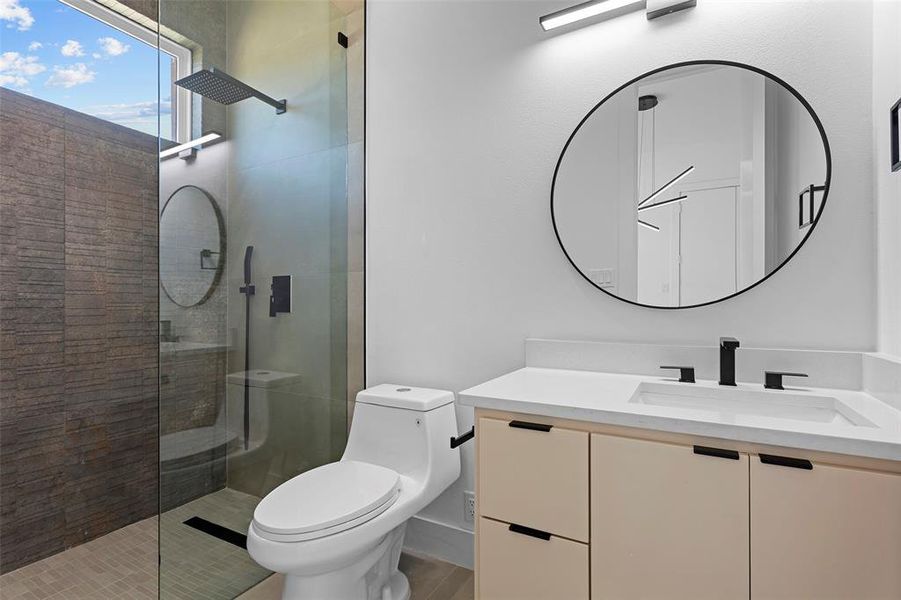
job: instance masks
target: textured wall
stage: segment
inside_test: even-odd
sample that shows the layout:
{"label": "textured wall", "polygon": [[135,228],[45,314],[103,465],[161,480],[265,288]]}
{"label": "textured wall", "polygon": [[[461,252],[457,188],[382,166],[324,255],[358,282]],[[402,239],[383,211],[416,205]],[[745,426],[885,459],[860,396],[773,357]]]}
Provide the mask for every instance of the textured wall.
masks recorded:
{"label": "textured wall", "polygon": [[157,139],[23,95],[0,88],[0,268],[0,470],[2,474],[0,505],[0,569],[4,572],[94,538],[157,512],[158,345],[157,340]]}

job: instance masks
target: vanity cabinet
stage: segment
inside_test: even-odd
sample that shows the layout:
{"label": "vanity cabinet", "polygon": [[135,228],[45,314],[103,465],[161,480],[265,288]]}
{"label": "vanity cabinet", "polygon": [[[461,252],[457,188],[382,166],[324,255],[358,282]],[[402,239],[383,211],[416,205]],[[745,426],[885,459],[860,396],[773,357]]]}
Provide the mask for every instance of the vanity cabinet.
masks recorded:
{"label": "vanity cabinet", "polygon": [[793,452],[788,449],[645,430],[481,410],[477,414],[476,596],[481,600],[551,600],[706,599],[727,600],[901,600],[901,467],[898,463],[815,452]]}
{"label": "vanity cabinet", "polygon": [[749,559],[748,455],[727,449],[695,447],[592,433],[590,442],[591,516],[591,596],[593,600],[644,598],[666,598],[670,600],[732,599],[748,597],[749,579],[748,563]]}
{"label": "vanity cabinet", "polygon": [[751,584],[752,598],[771,600],[785,599],[852,598],[859,600],[885,600],[901,598],[901,474],[890,473],[812,463],[796,463],[792,466],[764,463],[755,455],[750,463]]}

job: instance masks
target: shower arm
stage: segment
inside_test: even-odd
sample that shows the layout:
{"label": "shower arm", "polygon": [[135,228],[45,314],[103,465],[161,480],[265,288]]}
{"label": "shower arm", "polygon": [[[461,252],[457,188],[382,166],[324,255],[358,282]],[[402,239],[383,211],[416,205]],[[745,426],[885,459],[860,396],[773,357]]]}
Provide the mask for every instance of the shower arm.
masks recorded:
{"label": "shower arm", "polygon": [[229,82],[233,85],[244,89],[254,97],[272,106],[276,109],[276,114],[282,114],[286,112],[286,100],[277,100],[263,93],[235,78],[229,75],[225,72],[215,67],[211,67],[210,71],[218,77]]}

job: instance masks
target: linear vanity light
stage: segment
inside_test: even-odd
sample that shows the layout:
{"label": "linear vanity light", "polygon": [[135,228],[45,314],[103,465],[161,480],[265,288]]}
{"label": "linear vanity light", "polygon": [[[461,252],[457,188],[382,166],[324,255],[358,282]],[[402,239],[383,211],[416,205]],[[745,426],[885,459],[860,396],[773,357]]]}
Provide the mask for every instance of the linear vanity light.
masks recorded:
{"label": "linear vanity light", "polygon": [[592,17],[597,17],[601,20],[612,18],[628,12],[645,8],[647,4],[646,0],[593,0],[542,16],[539,20],[541,27],[546,31]]}
{"label": "linear vanity light", "polygon": [[610,19],[635,10],[645,9],[648,21],[653,19],[696,6],[698,0],[592,0],[541,17],[539,21],[542,27],[546,31],[582,20],[595,17],[598,21]]}
{"label": "linear vanity light", "polygon": [[660,232],[660,227],[654,225],[650,223],[643,221],[639,219],[637,222],[638,224],[639,225],[656,232]]}
{"label": "linear vanity light", "polygon": [[198,138],[169,148],[159,153],[159,158],[164,159],[187,151],[191,152],[183,158],[193,155],[194,149],[219,139],[223,136],[217,132],[210,132]]}
{"label": "linear vanity light", "polygon": [[639,203],[638,206],[640,207],[649,202],[660,195],[666,190],[685,177],[693,171],[695,167],[694,166],[690,166],[650,195]]}
{"label": "linear vanity light", "polygon": [[666,200],[651,204],[643,206],[639,206],[637,210],[639,212],[670,204],[677,202],[681,202],[689,197],[686,195],[680,195],[680,196]]}

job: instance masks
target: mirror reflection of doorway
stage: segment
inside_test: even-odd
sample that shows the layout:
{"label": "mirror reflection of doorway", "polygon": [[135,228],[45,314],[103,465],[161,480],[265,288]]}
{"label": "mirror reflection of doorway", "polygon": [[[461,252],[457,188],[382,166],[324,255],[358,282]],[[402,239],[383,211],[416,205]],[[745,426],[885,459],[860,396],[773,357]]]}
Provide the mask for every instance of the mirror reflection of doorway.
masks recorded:
{"label": "mirror reflection of doorway", "polygon": [[680,306],[698,304],[712,297],[724,297],[737,292],[737,270],[736,266],[737,244],[737,191],[735,187],[724,187],[690,192],[691,202],[684,202],[679,205],[679,254],[676,261],[678,277],[678,300]]}
{"label": "mirror reflection of doorway", "polygon": [[638,298],[641,303],[685,306],[700,303],[710,297],[725,297],[738,291],[739,220],[738,189],[735,185],[687,191],[679,191],[677,195],[687,195],[686,201],[654,209],[654,214],[643,213],[642,219],[658,227],[659,232],[638,227]]}

